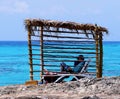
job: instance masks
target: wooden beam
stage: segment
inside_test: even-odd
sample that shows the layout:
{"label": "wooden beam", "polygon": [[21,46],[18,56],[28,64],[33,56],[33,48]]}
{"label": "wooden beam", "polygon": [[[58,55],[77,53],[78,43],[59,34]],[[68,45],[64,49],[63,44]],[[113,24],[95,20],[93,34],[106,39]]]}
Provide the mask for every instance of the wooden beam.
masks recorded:
{"label": "wooden beam", "polygon": [[100,60],[99,69],[100,75],[98,76],[102,77],[102,73],[103,61],[103,47],[102,38],[102,34],[101,32],[99,36],[100,40],[99,38],[100,51]]}
{"label": "wooden beam", "polygon": [[95,37],[96,43],[96,74],[97,78],[101,78],[100,70],[99,65],[99,53],[98,55],[99,51],[98,49],[99,45],[98,34],[97,32]]}
{"label": "wooden beam", "polygon": [[41,39],[40,44],[41,42],[40,46],[41,44],[40,48],[41,46],[40,52],[41,50],[41,71],[42,71],[40,75],[42,79],[42,75],[44,74],[43,69],[44,71],[44,64],[43,51],[43,27],[41,25],[40,29],[41,27],[40,36],[40,41]]}
{"label": "wooden beam", "polygon": [[[85,32],[79,31],[64,31],[52,30],[43,30],[43,32],[49,32],[53,33],[51,32],[56,33],[60,33],[65,34],[66,33],[71,34],[69,33],[74,34],[76,34],[74,33],[79,34],[85,34]],[[92,32],[90,31],[88,32],[87,33],[87,34],[91,34],[92,36]],[[34,31],[42,31],[38,29],[39,30],[35,30],[34,28]]]}
{"label": "wooden beam", "polygon": [[33,65],[32,60],[32,52],[31,39],[31,27],[29,25],[28,30],[28,42],[29,52],[29,56],[30,68],[30,80],[33,80],[33,75],[32,77],[33,73],[33,67],[32,63]]}
{"label": "wooden beam", "polygon": [[77,37],[73,36],[60,36],[52,35],[44,34],[44,37],[57,38],[63,38],[76,39],[93,39],[93,38],[81,37],[75,36]]}

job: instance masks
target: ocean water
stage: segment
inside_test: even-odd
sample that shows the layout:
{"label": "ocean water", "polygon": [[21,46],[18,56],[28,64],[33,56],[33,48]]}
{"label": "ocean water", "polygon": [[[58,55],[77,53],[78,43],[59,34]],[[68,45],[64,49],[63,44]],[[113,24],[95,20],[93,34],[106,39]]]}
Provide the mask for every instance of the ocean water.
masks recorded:
{"label": "ocean water", "polygon": [[114,41],[110,41],[108,42],[104,42],[104,46],[103,47],[104,51],[103,62],[104,60],[103,65],[103,76],[120,76],[120,42],[119,41],[113,42]]}
{"label": "ocean water", "polygon": [[14,84],[20,84],[25,82],[25,81],[29,79],[29,73],[28,58],[28,51],[27,42],[21,41],[23,42],[19,41],[0,41],[0,86]]}
{"label": "ocean water", "polygon": [[[25,81],[29,80],[29,73],[28,56],[28,48],[27,41],[0,41],[0,86],[9,85],[17,84],[21,84],[25,83]],[[110,42],[106,41],[108,42],[104,42],[103,46],[104,50],[104,55],[103,72],[103,76],[120,76],[120,42]]]}

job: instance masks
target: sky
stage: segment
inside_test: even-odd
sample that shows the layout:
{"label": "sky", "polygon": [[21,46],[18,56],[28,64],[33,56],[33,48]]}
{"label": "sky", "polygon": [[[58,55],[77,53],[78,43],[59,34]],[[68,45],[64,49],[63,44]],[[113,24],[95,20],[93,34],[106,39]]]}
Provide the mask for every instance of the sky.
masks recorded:
{"label": "sky", "polygon": [[105,27],[108,29],[109,33],[108,35],[104,34],[104,40],[107,41],[120,41],[120,35],[119,31],[120,27],[120,0],[0,0],[0,41],[27,41],[27,32],[25,29],[24,20],[28,18],[35,19],[35,18],[40,19],[46,19],[62,21],[70,21],[85,24],[83,23],[97,24],[101,26]]}

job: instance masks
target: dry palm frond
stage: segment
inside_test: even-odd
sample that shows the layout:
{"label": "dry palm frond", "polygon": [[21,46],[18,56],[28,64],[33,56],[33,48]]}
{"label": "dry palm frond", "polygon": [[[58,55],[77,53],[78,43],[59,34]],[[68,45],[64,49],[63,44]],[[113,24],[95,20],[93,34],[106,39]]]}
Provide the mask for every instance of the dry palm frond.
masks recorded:
{"label": "dry palm frond", "polygon": [[79,30],[95,30],[97,26],[98,31],[104,32],[108,33],[107,29],[103,27],[98,26],[90,24],[81,24],[73,22],[65,21],[67,22],[57,21],[49,20],[37,19],[39,20],[35,19],[29,19],[25,20],[25,23],[26,27],[31,25],[32,26],[42,26],[53,27],[60,28],[64,28],[72,30],[72,29]]}
{"label": "dry palm frond", "polygon": [[87,35],[85,36],[89,38],[88,32],[86,31],[91,31],[91,33],[93,36],[93,38],[95,38],[95,34],[99,34],[100,32],[100,34],[104,32],[106,32],[108,35],[108,31],[105,27],[97,26],[97,24],[93,25],[94,24],[82,24],[74,22],[64,21],[66,22],[58,21],[51,20],[37,19],[26,19],[25,22],[25,26],[27,30],[34,26],[35,27],[42,27],[46,30],[51,31],[51,27],[52,28],[56,31],[56,35],[58,31],[59,32],[60,29],[66,30],[64,29],[69,30],[72,32],[72,31],[76,31],[77,34],[79,34],[78,30],[79,32],[79,30],[84,32],[84,34]]}

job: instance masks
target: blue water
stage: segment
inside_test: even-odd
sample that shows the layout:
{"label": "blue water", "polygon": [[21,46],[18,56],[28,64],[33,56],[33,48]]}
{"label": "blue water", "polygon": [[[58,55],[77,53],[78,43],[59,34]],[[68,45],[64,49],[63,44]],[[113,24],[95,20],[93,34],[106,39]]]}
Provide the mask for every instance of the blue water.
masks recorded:
{"label": "blue water", "polygon": [[103,45],[104,50],[104,54],[103,61],[104,61],[103,66],[104,64],[103,69],[103,76],[120,76],[120,42],[118,41],[119,42],[114,42],[110,41],[112,42],[104,42],[104,47]]}
{"label": "blue water", "polygon": [[27,42],[6,41],[0,41],[0,86],[4,85],[15,84],[19,84],[23,83],[27,80],[29,80],[29,73],[28,69],[29,71],[28,62],[28,55]]}
{"label": "blue water", "polygon": [[[29,73],[28,56],[28,49],[27,42],[25,41],[0,41],[0,86],[6,85],[21,84],[25,83],[25,81],[29,80]],[[104,61],[103,72],[103,76],[120,76],[120,42],[104,42],[104,47],[103,45],[104,51]]]}

